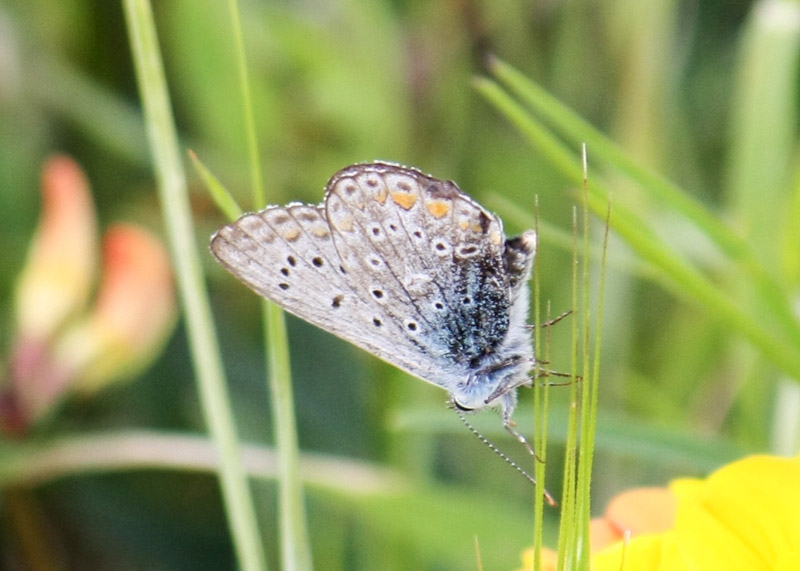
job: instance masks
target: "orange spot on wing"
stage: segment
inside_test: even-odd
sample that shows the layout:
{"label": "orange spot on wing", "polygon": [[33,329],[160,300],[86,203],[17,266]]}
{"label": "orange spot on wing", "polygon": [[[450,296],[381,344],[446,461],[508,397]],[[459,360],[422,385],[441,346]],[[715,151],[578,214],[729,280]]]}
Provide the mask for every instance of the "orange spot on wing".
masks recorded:
{"label": "orange spot on wing", "polygon": [[417,200],[417,196],[412,194],[405,193],[399,192],[393,192],[392,195],[393,200],[401,207],[406,210],[409,210],[413,207]]}
{"label": "orange spot on wing", "polygon": [[301,233],[299,229],[294,228],[287,230],[284,234],[284,240],[291,242],[297,240],[300,236]]}
{"label": "orange spot on wing", "polygon": [[450,213],[451,209],[450,203],[443,201],[432,201],[427,204],[428,209],[433,216],[438,219],[443,217]]}

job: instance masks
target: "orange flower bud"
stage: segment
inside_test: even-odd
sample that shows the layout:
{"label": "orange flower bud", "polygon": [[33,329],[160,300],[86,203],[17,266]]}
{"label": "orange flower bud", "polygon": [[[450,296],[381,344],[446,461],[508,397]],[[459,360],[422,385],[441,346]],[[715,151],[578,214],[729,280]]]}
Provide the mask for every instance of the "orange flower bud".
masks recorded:
{"label": "orange flower bud", "polygon": [[38,228],[24,268],[17,284],[16,297],[16,311],[18,337],[25,341],[45,342],[77,311],[84,306],[90,291],[95,267],[96,223],[94,207],[86,178],[79,166],[69,157],[58,155],[48,161],[43,168],[43,209]]}
{"label": "orange flower bud", "polygon": [[119,224],[109,229],[104,240],[103,273],[96,303],[89,313],[81,315],[95,277],[96,220],[88,183],[79,166],[68,157],[58,156],[47,162],[43,176],[43,214],[26,264],[18,283],[16,304],[18,327],[17,339],[10,361],[11,388],[0,395],[0,427],[8,433],[21,433],[52,410],[71,391],[91,392],[111,380],[130,376],[150,362],[174,324],[177,311],[168,255],[159,241],[149,233],[135,226]]}
{"label": "orange flower bud", "polygon": [[67,332],[57,343],[55,348],[56,360],[77,373],[76,391],[93,392],[111,379],[131,376],[150,361],[171,330],[176,318],[177,310],[169,258],[162,244],[147,231],[132,225],[118,224],[109,229],[104,239],[103,275],[96,305],[85,319]]}

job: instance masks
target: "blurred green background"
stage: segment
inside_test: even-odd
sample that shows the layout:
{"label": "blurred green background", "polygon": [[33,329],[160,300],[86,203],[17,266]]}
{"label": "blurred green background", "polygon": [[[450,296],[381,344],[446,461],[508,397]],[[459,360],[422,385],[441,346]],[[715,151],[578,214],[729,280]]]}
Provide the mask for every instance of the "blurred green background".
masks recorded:
{"label": "blurred green background", "polygon": [[[569,232],[578,188],[533,148],[472,86],[487,50],[519,69],[612,138],[639,163],[673,181],[748,239],[791,303],[797,301],[800,245],[792,215],[799,214],[797,163],[797,13],[790,2],[480,1],[371,0],[299,1],[242,0],[241,10],[269,203],[320,202],[327,177],[344,165],[376,159],[398,161],[451,180],[504,217],[508,233],[520,232],[537,195],[542,223]],[[477,569],[476,537],[486,569],[514,569],[533,535],[531,486],[458,424],[441,391],[412,379],[325,333],[289,317],[298,429],[302,450],[389,468],[411,487],[395,493],[352,492],[335,486],[310,486],[307,502],[316,569]],[[700,475],[749,451],[797,451],[796,409],[779,409],[797,396],[783,372],[740,335],[681,292],[653,277],[621,240],[612,238],[606,305],[594,500],[597,512],[613,494],[635,485],[664,484],[677,475]],[[4,363],[13,330],[13,289],[38,217],[40,167],[51,152],[67,152],[85,168],[92,185],[101,227],[122,219],[163,232],[121,4],[104,0],[5,0],[0,11],[0,364]],[[27,491],[65,569],[227,569],[236,567],[216,480],[208,473],[149,469],[57,478]],[[192,148],[248,211],[263,206],[249,203],[247,154],[227,4],[205,0],[159,0],[153,4],[174,110],[184,148]],[[130,383],[112,387],[90,399],[70,401],[36,439],[143,428],[165,432],[205,433],[183,329],[180,325],[155,364]],[[196,177],[191,180],[193,210],[240,432],[250,443],[272,443],[257,299],[213,261],[206,247],[211,233],[225,221]],[[634,193],[614,170],[591,164],[589,177],[605,177],[618,204],[641,211],[655,230],[734,297],[743,285],[702,234],[673,212]],[[542,234],[538,268],[543,298],[556,314],[571,308],[571,253],[551,230]],[[776,19],[796,42],[778,47],[786,74],[759,78],[757,13],[785,9]],[[548,469],[550,491],[559,492],[566,389],[555,389]],[[278,569],[274,482],[257,481],[254,487],[271,566]],[[4,516],[0,530],[0,567],[11,569],[49,569],[21,556],[19,520]],[[515,459],[530,464],[521,447],[501,434],[500,420],[487,413],[475,422]],[[552,368],[570,370],[570,324],[553,330]],[[517,418],[528,435],[532,427],[530,395],[523,391]],[[0,491],[0,512],[11,508]],[[18,444],[8,438],[0,452]]]}

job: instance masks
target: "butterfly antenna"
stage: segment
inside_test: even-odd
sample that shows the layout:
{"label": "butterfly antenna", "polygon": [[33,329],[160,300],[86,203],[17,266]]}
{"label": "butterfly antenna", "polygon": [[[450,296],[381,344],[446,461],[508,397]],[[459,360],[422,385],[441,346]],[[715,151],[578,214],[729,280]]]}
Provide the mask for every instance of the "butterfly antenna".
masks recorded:
{"label": "butterfly antenna", "polygon": [[531,456],[532,456],[538,461],[543,463],[544,462],[537,454],[525,436],[515,430],[516,423],[509,419],[504,419],[504,428],[519,442],[524,446]]}
{"label": "butterfly antenna", "polygon": [[[535,486],[537,486],[537,482],[535,478],[503,452],[492,442],[478,431],[466,418],[463,411],[456,407],[454,407],[457,414],[466,427],[483,443],[510,465]],[[554,507],[558,506],[557,502],[547,490],[543,490],[544,497],[548,504]],[[517,432],[512,430],[512,434],[516,434],[521,437]],[[527,444],[527,440],[522,437],[522,441]]]}

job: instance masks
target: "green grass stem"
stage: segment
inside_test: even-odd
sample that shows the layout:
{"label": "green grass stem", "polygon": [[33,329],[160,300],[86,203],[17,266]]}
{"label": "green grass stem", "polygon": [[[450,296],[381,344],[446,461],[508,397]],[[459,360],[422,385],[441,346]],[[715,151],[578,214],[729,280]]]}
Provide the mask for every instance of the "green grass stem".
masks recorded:
{"label": "green grass stem", "polygon": [[[284,313],[279,307],[265,300],[262,304],[262,319],[265,335],[264,345],[268,368],[268,385],[277,450],[280,456],[279,493],[279,513],[281,560],[282,568],[287,571],[309,571],[313,569],[311,548],[305,512],[303,488],[299,473],[299,447],[296,426],[290,357]],[[258,139],[256,129],[247,62],[238,4],[237,0],[229,0],[229,5],[236,48],[236,59],[245,125],[247,130],[247,145],[251,176],[252,194],[255,208],[263,208],[265,197]]]}
{"label": "green grass stem", "polygon": [[176,279],[185,317],[190,350],[205,418],[220,455],[219,474],[223,499],[240,568],[250,571],[266,570],[265,556],[255,515],[247,475],[242,463],[241,450],[231,408],[215,330],[202,275],[199,253],[194,242],[193,227],[185,177],[167,90],[151,6],[147,0],[125,0],[124,8],[142,101],[166,230],[175,268]]}

